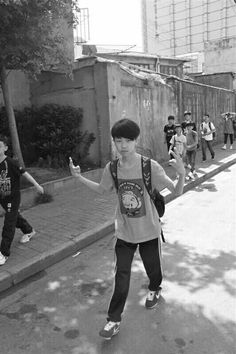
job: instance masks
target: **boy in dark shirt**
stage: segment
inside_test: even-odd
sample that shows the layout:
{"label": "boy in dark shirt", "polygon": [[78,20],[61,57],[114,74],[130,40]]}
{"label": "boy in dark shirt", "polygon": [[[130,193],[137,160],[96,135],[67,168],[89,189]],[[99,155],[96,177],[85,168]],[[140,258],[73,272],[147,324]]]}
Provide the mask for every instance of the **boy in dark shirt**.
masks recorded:
{"label": "boy in dark shirt", "polygon": [[10,249],[15,233],[15,228],[19,228],[23,233],[20,243],[26,243],[34,236],[35,232],[32,227],[22,216],[19,212],[20,200],[20,179],[21,175],[25,176],[27,180],[33,184],[37,189],[39,193],[44,193],[43,187],[38,184],[32,176],[21,167],[12,159],[6,156],[5,154],[8,148],[8,142],[5,136],[0,135],[0,204],[5,211],[5,215],[4,224],[2,232],[2,239],[0,247],[0,266],[6,262],[10,254]]}
{"label": "boy in dark shirt", "polygon": [[192,123],[192,129],[193,131],[197,131],[196,129],[196,125],[191,119],[191,112],[189,111],[185,111],[184,113],[184,117],[185,121],[183,121],[181,125],[182,127],[183,132],[186,136],[187,129],[186,131],[186,127],[187,123]]}
{"label": "boy in dark shirt", "polygon": [[[175,117],[171,115],[169,116],[168,117],[168,125],[167,123],[164,127],[165,139],[166,144],[167,142],[167,148],[168,154],[170,149],[171,144],[170,141],[173,135],[175,135],[175,127],[174,123]],[[172,158],[170,155],[170,159]]]}

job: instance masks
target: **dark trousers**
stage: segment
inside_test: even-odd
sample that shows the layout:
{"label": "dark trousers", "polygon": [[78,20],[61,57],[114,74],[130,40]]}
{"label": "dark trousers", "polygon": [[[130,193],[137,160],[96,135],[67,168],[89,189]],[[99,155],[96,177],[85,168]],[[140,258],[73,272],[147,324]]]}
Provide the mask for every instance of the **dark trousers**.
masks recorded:
{"label": "dark trousers", "polygon": [[228,137],[229,135],[230,140],[230,144],[233,145],[233,134],[224,133],[224,143],[226,146],[227,143]]}
{"label": "dark trousers", "polygon": [[[129,243],[122,240],[118,239],[116,243],[115,249],[116,259],[116,266],[115,285],[113,294],[110,303],[108,311],[108,316],[107,320],[117,322],[121,321],[121,315],[123,311],[128,294],[129,290],[131,271],[131,267],[134,254],[137,248],[138,244]],[[157,291],[162,281],[162,275],[160,255],[160,242],[157,238],[150,241],[139,243],[139,252],[149,279],[149,287],[148,287],[150,291]]]}
{"label": "dark trousers", "polygon": [[213,149],[212,146],[212,140],[210,141],[204,140],[206,139],[201,139],[202,153],[202,159],[205,160],[206,160],[206,148],[208,148],[211,154],[211,157],[214,158],[215,154]]}
{"label": "dark trousers", "polygon": [[187,149],[186,154],[186,163],[191,165],[191,171],[192,173],[195,169],[195,164],[196,154],[196,150],[188,151]]}
{"label": "dark trousers", "polygon": [[8,198],[0,199],[0,204],[5,211],[5,215],[4,224],[2,231],[2,239],[0,247],[0,250],[3,255],[8,257],[10,254],[10,249],[14,236],[15,232],[15,228],[18,228],[25,234],[32,232],[32,228],[27,221],[23,218],[19,212],[20,197],[19,195],[13,198]]}

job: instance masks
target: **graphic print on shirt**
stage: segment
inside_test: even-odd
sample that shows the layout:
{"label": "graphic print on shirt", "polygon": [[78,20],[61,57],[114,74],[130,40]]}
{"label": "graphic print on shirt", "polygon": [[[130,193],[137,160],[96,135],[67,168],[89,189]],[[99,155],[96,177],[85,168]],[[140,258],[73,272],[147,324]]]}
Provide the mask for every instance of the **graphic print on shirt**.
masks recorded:
{"label": "graphic print on shirt", "polygon": [[143,181],[140,179],[135,179],[133,180],[119,180],[119,199],[121,214],[124,214],[129,217],[141,217],[146,215],[146,210],[144,200],[144,188]]}
{"label": "graphic print on shirt", "polygon": [[7,196],[11,194],[11,181],[9,177],[7,177],[7,172],[6,170],[2,170],[0,174],[0,196],[4,197]]}

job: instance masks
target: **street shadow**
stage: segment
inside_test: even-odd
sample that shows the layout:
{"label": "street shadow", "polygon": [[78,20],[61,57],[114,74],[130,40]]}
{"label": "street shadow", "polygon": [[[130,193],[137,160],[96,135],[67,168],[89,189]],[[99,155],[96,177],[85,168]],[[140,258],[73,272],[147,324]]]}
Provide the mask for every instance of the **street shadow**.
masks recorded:
{"label": "street shadow", "polygon": [[224,289],[227,292],[232,296],[236,296],[236,290],[234,286],[234,283],[227,273],[236,271],[236,256],[234,252],[230,252],[228,253],[221,251],[218,256],[202,255],[195,252],[189,247],[184,246],[177,242],[172,243],[174,244],[168,244],[163,251],[163,260],[165,272],[165,277],[168,281],[176,283],[184,287],[187,287],[190,292],[195,292],[208,287],[212,284],[220,284]]}
{"label": "street shadow", "polygon": [[208,190],[210,192],[217,192],[217,189],[214,183],[204,183],[202,184],[201,184],[197,186],[193,189],[193,191],[198,192],[203,192],[204,190]]}

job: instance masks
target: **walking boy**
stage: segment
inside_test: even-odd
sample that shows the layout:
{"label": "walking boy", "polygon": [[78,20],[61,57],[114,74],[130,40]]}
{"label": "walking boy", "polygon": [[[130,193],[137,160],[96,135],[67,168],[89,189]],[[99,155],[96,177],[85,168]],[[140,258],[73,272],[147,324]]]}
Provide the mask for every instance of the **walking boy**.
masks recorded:
{"label": "walking boy", "polygon": [[236,114],[236,113],[225,112],[227,113],[222,113],[221,116],[223,117],[223,121],[224,125],[223,124],[224,140],[224,144],[222,148],[222,149],[226,150],[228,137],[229,135],[230,143],[230,150],[234,149],[233,148],[234,130],[234,121]]}
{"label": "walking boy", "polygon": [[186,163],[188,168],[189,166],[190,170],[190,171],[188,175],[190,179],[191,179],[198,176],[197,175],[195,169],[196,152],[198,143],[198,136],[196,131],[193,131],[193,124],[192,122],[186,124]]}
{"label": "walking boy", "polygon": [[[150,309],[156,306],[160,295],[160,287],[162,280],[162,274],[160,256],[160,241],[161,227],[158,213],[145,187],[142,176],[141,156],[136,151],[137,142],[140,132],[139,126],[134,121],[127,119],[122,119],[116,122],[112,128],[111,133],[116,149],[120,156],[117,166],[118,188],[118,206],[116,211],[117,227],[116,233],[117,239],[115,247],[116,259],[116,270],[114,291],[109,305],[107,321],[104,327],[99,333],[104,339],[110,339],[119,332],[120,326],[121,318],[128,294],[130,282],[131,270],[131,266],[134,254],[138,246],[141,257],[149,279],[149,291],[146,300],[145,307]],[[184,184],[185,172],[183,164],[178,153],[171,152],[174,158],[171,162],[172,165],[179,174],[179,179],[175,184],[166,174],[162,167],[155,161],[151,159],[151,171],[152,187],[161,190],[166,187],[172,192],[179,196],[182,193]],[[93,190],[101,194],[107,191],[113,190],[115,186],[110,169],[110,162],[105,166],[101,182],[97,183],[89,180],[81,175],[79,166],[74,166],[70,158],[70,168],[72,175],[80,179],[81,182]]]}
{"label": "walking boy", "polygon": [[5,155],[8,148],[8,142],[5,136],[0,135],[0,204],[5,211],[5,215],[4,224],[2,232],[2,239],[0,247],[0,266],[6,262],[10,254],[10,249],[15,233],[15,228],[19,228],[23,233],[20,243],[26,243],[34,236],[35,232],[32,227],[22,216],[19,212],[20,200],[20,176],[22,175],[37,188],[39,194],[44,192],[43,188],[36,182],[34,178],[13,160]]}
{"label": "walking boy", "polygon": [[[175,127],[174,123],[175,117],[173,115],[169,115],[171,116],[168,116],[168,125],[167,123],[164,127],[165,141],[167,145],[167,150],[169,154],[169,152],[171,143],[170,142],[170,141],[172,137],[175,133]],[[170,157],[171,159],[171,156]]]}
{"label": "walking boy", "polygon": [[216,130],[214,125],[211,121],[210,123],[209,114],[205,114],[203,117],[203,123],[201,123],[200,128],[201,137],[202,155],[202,161],[206,161],[206,148],[208,148],[211,154],[212,161],[213,159],[214,161],[215,153],[212,147],[213,137],[213,132],[214,134]]}
{"label": "walking boy", "polygon": [[175,130],[176,134],[171,138],[170,143],[170,150],[168,151],[172,151],[175,146],[180,157],[184,160],[186,152],[186,138],[184,134],[183,136],[182,128],[180,124],[176,124],[175,126]]}

